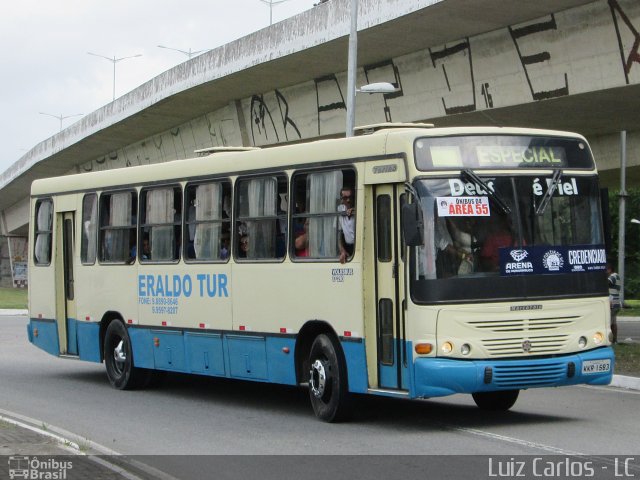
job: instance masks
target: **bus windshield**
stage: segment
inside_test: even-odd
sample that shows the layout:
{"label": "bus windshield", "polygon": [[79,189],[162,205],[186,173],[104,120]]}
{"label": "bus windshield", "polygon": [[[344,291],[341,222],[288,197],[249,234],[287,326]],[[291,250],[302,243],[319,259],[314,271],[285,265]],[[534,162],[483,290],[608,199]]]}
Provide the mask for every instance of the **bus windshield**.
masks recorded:
{"label": "bus windshield", "polygon": [[464,170],[458,175],[443,178],[418,180],[414,183],[424,217],[424,244],[413,250],[410,269],[412,298],[419,304],[449,301],[484,301],[549,297],[606,295],[605,280],[606,258],[600,212],[599,185],[595,176],[581,176],[564,174],[558,169],[554,174],[517,176],[487,176]]}

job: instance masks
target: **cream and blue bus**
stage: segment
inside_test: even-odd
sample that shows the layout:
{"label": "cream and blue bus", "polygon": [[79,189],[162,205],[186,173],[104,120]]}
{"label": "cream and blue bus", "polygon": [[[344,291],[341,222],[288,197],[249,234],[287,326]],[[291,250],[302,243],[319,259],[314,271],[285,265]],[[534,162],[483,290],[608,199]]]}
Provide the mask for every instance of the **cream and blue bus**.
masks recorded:
{"label": "cream and blue bus", "polygon": [[403,125],[386,124],[363,128],[360,136],[260,149],[205,149],[190,159],[33,181],[31,192],[28,337],[34,345],[56,356],[105,363],[108,380],[117,389],[142,388],[163,372],[178,372],[307,387],[315,415],[327,422],[348,418],[354,394],[368,394],[414,399],[469,393],[481,409],[508,410],[523,389],[583,384],[609,384],[614,366],[606,275],[606,257],[598,177],[591,151],[584,137],[566,132],[510,128],[434,128],[427,124]]}

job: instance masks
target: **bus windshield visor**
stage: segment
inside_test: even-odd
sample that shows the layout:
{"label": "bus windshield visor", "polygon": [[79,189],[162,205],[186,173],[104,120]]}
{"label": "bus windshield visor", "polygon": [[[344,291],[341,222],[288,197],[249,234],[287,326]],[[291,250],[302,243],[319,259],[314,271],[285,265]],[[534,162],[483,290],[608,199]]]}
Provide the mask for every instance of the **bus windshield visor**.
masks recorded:
{"label": "bus windshield visor", "polygon": [[415,143],[415,159],[417,168],[423,171],[461,169],[487,170],[532,168],[571,169],[591,169],[594,165],[593,159],[585,142],[574,138],[538,136],[496,135],[492,136],[478,135],[468,135],[464,136],[426,137],[417,139]]}
{"label": "bus windshield visor", "polygon": [[[468,176],[463,172],[455,177],[419,180],[414,183],[424,220],[424,245],[412,249],[410,259],[411,293],[415,302],[424,303],[479,300],[521,299],[555,295],[559,297],[606,295],[606,258],[601,219],[598,182],[595,176],[560,175],[498,176]],[[544,208],[538,208],[544,200]]]}

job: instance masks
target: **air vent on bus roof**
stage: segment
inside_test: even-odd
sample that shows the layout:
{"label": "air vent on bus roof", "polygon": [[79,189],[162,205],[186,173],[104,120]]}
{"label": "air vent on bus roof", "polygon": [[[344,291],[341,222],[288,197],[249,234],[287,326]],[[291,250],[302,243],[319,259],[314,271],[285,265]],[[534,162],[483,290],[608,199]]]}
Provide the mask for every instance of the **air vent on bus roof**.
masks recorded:
{"label": "air vent on bus roof", "polygon": [[400,123],[386,122],[384,123],[372,124],[370,125],[355,127],[354,130],[355,135],[366,135],[374,133],[378,131],[386,129],[403,128],[433,128],[435,124],[425,123]]}
{"label": "air vent on bus roof", "polygon": [[209,147],[201,149],[195,150],[194,149],[194,153],[199,157],[205,156],[216,153],[231,152],[239,152],[244,151],[257,150],[261,147],[231,147]]}

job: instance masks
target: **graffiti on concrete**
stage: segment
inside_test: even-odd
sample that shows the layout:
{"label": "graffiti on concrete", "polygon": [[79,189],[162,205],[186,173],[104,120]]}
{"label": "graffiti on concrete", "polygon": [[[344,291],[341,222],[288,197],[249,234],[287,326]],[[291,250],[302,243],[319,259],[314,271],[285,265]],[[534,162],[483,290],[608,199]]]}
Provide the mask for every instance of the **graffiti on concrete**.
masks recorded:
{"label": "graffiti on concrete", "polygon": [[392,117],[390,108],[388,102],[389,100],[400,97],[404,95],[399,71],[392,59],[377,63],[364,66],[364,72],[367,84],[379,82],[387,82],[392,84],[399,89],[397,92],[387,93],[382,94],[384,105],[385,122],[392,122]]}
{"label": "graffiti on concrete", "polygon": [[280,141],[279,129],[282,128],[282,135],[285,141],[291,140],[294,135],[298,139],[302,138],[300,131],[290,115],[289,103],[286,98],[279,90],[275,90],[273,96],[280,116],[277,122],[268,105],[264,95],[252,95],[250,111],[252,140],[254,145],[272,142],[275,138],[276,143]]}
{"label": "graffiti on concrete", "polygon": [[[626,84],[630,83],[629,75],[634,63],[640,64],[640,32],[633,24],[624,10],[620,5],[617,0],[608,0],[611,11],[616,33],[625,76]],[[624,28],[629,32],[626,34],[631,34],[633,41],[632,45],[628,52],[625,52],[622,37],[622,29]],[[623,26],[618,23],[618,16],[622,22]]]}
{"label": "graffiti on concrete", "polygon": [[323,116],[327,113],[335,113],[342,110],[346,111],[346,103],[336,75],[332,74],[314,79],[315,83],[315,88],[316,98],[318,135],[321,135],[321,126],[323,122]]}
{"label": "graffiti on concrete", "polygon": [[[453,102],[459,103],[456,106],[451,103],[447,105],[446,99],[442,96],[442,104],[447,115],[462,113],[471,112],[476,110],[476,103],[474,75],[471,51],[469,40],[468,38],[463,41],[455,45],[436,51],[429,49],[430,56],[434,69],[440,65],[448,91],[452,92]],[[450,82],[450,76],[453,74],[463,79],[455,82]],[[462,87],[454,91],[452,88],[452,84]],[[462,103],[467,99],[469,103]]]}
{"label": "graffiti on concrete", "polygon": [[534,100],[542,100],[557,97],[569,95],[568,81],[566,71],[564,74],[564,85],[551,90],[536,90],[533,84],[530,69],[538,66],[542,68],[547,68],[551,57],[549,51],[535,51],[531,53],[525,54],[523,50],[525,49],[524,43],[527,38],[531,36],[535,36],[551,30],[557,30],[557,26],[555,17],[552,13],[550,20],[515,28],[510,26],[509,31],[522,65],[530,91]]}

